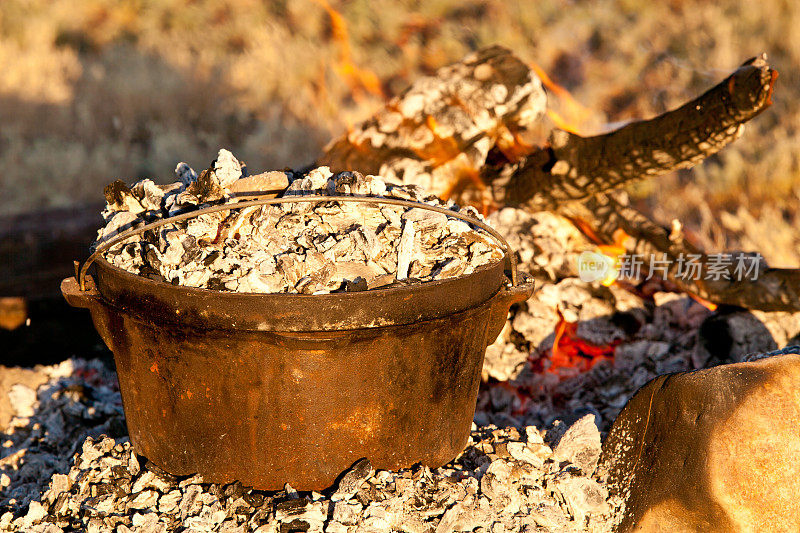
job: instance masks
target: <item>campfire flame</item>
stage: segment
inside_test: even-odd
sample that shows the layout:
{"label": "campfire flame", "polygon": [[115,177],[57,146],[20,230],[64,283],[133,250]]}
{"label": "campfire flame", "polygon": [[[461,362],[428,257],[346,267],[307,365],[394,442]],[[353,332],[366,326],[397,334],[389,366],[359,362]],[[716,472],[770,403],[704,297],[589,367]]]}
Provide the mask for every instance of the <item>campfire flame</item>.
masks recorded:
{"label": "campfire flame", "polygon": [[615,340],[606,345],[595,345],[579,337],[577,333],[578,322],[568,322],[558,310],[559,321],[555,329],[555,336],[553,347],[544,354],[550,365],[544,369],[563,378],[572,377],[575,373],[588,371],[601,361],[613,361],[615,349],[621,340]]}
{"label": "campfire flame", "polygon": [[375,73],[369,70],[359,68],[352,59],[352,51],[347,24],[342,14],[333,8],[327,0],[316,0],[326,11],[330,19],[333,40],[338,44],[338,61],[333,70],[350,86],[354,100],[362,101],[366,93],[385,99],[386,97],[379,78]]}
{"label": "campfire flame", "polygon": [[598,244],[598,251],[612,260],[613,268],[608,272],[606,276],[601,282],[604,286],[608,287],[612,285],[616,282],[621,264],[621,257],[628,251],[626,246],[631,238],[622,228],[617,228],[613,234],[614,243],[610,244]]}
{"label": "campfire flame", "polygon": [[568,90],[554,81],[540,66],[535,63],[530,63],[531,67],[547,89],[556,97],[561,109],[560,113],[550,108],[547,109],[547,114],[556,126],[561,129],[576,134],[581,134],[594,114],[592,110],[584,106],[577,101]]}
{"label": "campfire flame", "polygon": [[601,282],[606,287],[613,285],[616,282],[621,265],[621,259],[623,255],[627,253],[627,250],[633,237],[628,234],[621,228],[617,228],[612,235],[613,239],[612,243],[605,243],[584,220],[577,218],[570,219],[577,228],[592,241],[597,245],[598,252],[609,258],[613,266]]}

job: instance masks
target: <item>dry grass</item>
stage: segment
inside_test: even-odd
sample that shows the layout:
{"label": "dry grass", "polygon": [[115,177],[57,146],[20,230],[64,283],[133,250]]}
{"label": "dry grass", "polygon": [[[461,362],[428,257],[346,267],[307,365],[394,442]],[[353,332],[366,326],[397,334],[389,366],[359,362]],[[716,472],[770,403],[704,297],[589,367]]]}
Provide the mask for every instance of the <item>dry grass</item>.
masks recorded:
{"label": "dry grass", "polygon": [[0,10],[0,169],[0,214],[99,199],[102,185],[117,177],[130,180],[146,176],[168,180],[178,157],[199,168],[208,163],[221,145],[229,147],[256,169],[298,166],[313,160],[329,137],[370,114],[382,101],[366,73],[374,73],[386,94],[396,94],[415,77],[459,58],[468,51],[492,43],[506,44],[526,60],[535,61],[596,113],[594,124],[650,116],[674,106],[706,89],[748,57],[766,50],[781,74],[773,108],[757,119],[738,143],[696,170],[673,175],[635,189],[641,205],[661,219],[682,218],[706,247],[761,248],[773,263],[798,263],[800,168],[796,146],[800,146],[800,4],[789,0],[733,1],[717,4],[701,1],[648,2],[637,0],[568,2],[552,0],[538,2],[462,1],[399,2],[392,0],[332,2],[346,26],[351,51],[346,51],[340,24],[333,24],[322,0],[3,0]]}

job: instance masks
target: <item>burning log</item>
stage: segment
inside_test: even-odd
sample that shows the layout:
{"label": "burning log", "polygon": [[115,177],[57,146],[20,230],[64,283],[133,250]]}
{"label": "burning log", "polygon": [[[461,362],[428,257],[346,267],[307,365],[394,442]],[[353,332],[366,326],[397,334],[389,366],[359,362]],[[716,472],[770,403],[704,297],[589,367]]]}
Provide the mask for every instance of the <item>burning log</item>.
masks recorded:
{"label": "burning log", "polygon": [[[730,263],[719,275],[709,276],[710,266],[709,255],[704,253],[685,238],[679,226],[667,229],[658,224],[645,215],[628,205],[624,195],[617,192],[613,194],[599,194],[585,202],[574,202],[562,207],[560,212],[570,218],[580,220],[584,230],[588,229],[601,238],[610,242],[615,231],[621,229],[631,237],[627,249],[629,253],[646,256],[666,254],[668,269],[667,278],[684,291],[709,301],[765,311],[800,311],[800,269],[769,268],[762,261],[756,265],[757,271],[750,277],[737,278],[732,253]],[[679,271],[681,264],[678,258],[696,256],[699,269],[695,276],[682,276]]]}
{"label": "burning log", "polygon": [[422,77],[402,95],[389,101],[385,107],[372,118],[330,143],[318,164],[329,166],[332,170],[351,169],[419,185],[439,196],[452,196],[467,189],[478,190],[471,199],[486,202],[491,201],[491,193],[480,177],[481,169],[486,166],[491,149],[500,150],[515,159],[530,149],[520,144],[519,133],[534,126],[545,112],[546,97],[540,81],[525,64],[501,47],[491,47],[472,54],[459,63],[440,69],[435,77]]}
{"label": "burning log", "polygon": [[771,269],[759,263],[757,279],[733,280],[729,271],[712,279],[684,279],[676,272],[681,255],[699,255],[700,274],[710,272],[709,257],[685,239],[679,228],[665,229],[624,203],[615,189],[625,184],[694,165],[736,139],[742,132],[743,124],[768,108],[777,74],[762,56],[746,61],[739,69],[701,96],[672,111],[649,120],[635,122],[614,131],[593,138],[555,129],[544,147],[529,147],[522,139],[545,113],[546,98],[539,78],[508,50],[495,46],[472,54],[459,63],[440,70],[435,77],[423,77],[373,118],[331,143],[319,163],[337,170],[358,169],[422,185],[439,195],[465,197],[488,208],[500,204],[521,205],[531,211],[548,210],[572,218],[583,233],[611,244],[619,228],[632,237],[628,251],[665,257],[672,264],[667,274],[671,283],[703,300],[763,310],[800,310],[800,269]]}
{"label": "burning log", "polygon": [[660,175],[674,170],[691,167],[717,152],[740,136],[747,121],[755,117],[770,105],[773,86],[778,74],[767,65],[765,55],[749,60],[727,78],[699,97],[674,110],[651,119],[633,122],[619,129],[602,135],[587,137],[557,129],[550,136],[549,146],[537,149],[519,164],[504,187],[497,191],[505,203],[522,204],[533,210],[559,209],[565,202],[588,199],[597,194],[617,188],[630,182]]}

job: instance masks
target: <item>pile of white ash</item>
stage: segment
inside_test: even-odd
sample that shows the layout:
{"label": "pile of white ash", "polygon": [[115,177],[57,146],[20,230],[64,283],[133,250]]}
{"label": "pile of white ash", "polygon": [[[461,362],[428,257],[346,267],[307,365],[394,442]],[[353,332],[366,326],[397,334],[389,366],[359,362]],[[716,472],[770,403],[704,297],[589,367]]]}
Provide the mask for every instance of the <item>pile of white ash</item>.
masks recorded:
{"label": "pile of white ash", "polygon": [[[133,273],[182,286],[253,293],[297,293],[314,294],[379,288],[398,283],[420,282],[452,278],[473,272],[476,268],[502,260],[502,246],[486,232],[469,223],[439,211],[377,203],[373,204],[332,200],[312,203],[293,202],[276,205],[261,205],[208,213],[143,232],[108,250],[104,256],[112,264]],[[180,181],[161,187],[146,179],[129,187],[118,180],[106,188],[105,226],[99,231],[97,244],[126,230],[205,206],[227,204],[233,206],[251,196],[236,196],[238,190],[279,186],[278,196],[351,196],[410,201],[481,219],[475,209],[444,202],[412,185],[398,186],[388,185],[379,177],[346,171],[335,175],[325,166],[303,174],[272,172],[246,177],[241,164],[227,151],[221,150],[216,161],[199,176],[183,162],[175,169]]]}

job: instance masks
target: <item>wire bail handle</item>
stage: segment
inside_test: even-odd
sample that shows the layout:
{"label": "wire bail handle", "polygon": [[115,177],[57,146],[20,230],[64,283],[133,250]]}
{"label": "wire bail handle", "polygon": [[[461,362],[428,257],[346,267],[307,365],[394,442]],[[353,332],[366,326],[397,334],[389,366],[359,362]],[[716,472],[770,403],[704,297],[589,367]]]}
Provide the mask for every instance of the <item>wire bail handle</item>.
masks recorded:
{"label": "wire bail handle", "polygon": [[424,209],[444,214],[461,220],[477,227],[491,235],[502,246],[511,275],[512,286],[518,286],[518,277],[516,256],[510,245],[502,235],[486,223],[475,218],[440,206],[434,206],[424,203],[392,198],[361,196],[329,196],[323,195],[289,196],[278,198],[259,198],[271,193],[241,195],[253,199],[232,203],[220,204],[176,215],[127,230],[99,244],[94,251],[82,265],[77,261],[74,262],[76,275],[81,291],[86,291],[86,274],[88,269],[97,258],[113,246],[133,236],[146,231],[206,214],[249,207],[290,203],[333,202],[347,201],[351,202],[402,206],[403,207]]}

